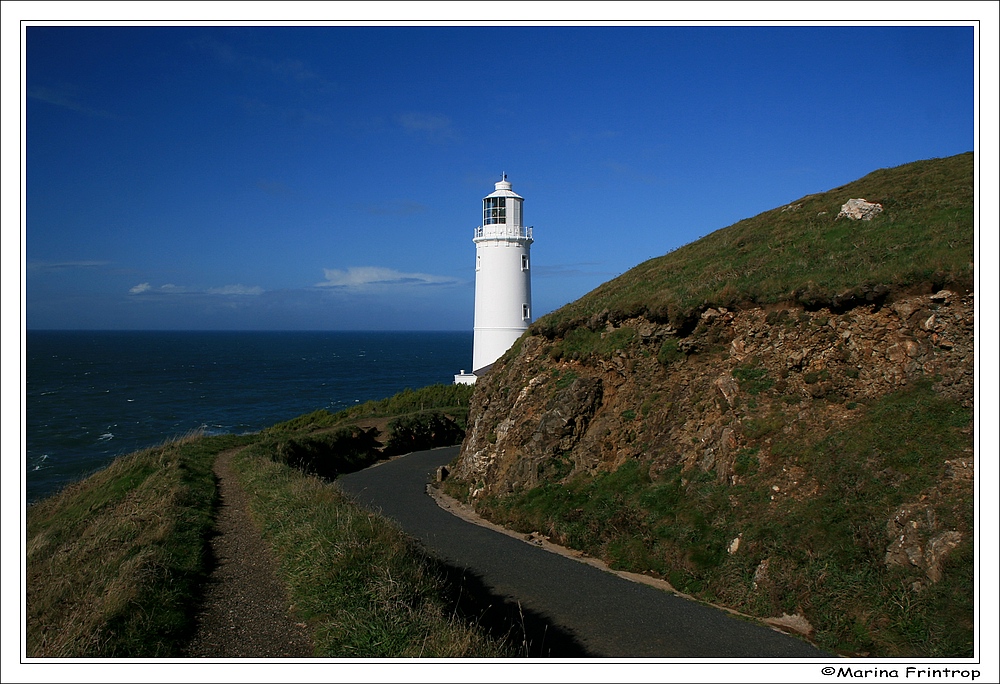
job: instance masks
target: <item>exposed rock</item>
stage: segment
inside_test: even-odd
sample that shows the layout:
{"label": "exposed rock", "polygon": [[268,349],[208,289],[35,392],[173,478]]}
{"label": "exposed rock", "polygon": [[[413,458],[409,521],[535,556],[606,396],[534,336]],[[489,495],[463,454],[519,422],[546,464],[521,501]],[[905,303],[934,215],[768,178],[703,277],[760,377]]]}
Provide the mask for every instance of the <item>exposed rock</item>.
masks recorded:
{"label": "exposed rock", "polygon": [[716,388],[730,407],[735,403],[735,399],[739,391],[739,384],[731,374],[727,374],[716,379],[714,384]]}
{"label": "exposed rock", "polygon": [[[922,377],[935,378],[935,390],[971,408],[974,396],[974,296],[940,293],[895,299],[889,307],[866,303],[842,314],[825,309],[808,312],[794,307],[768,312],[761,309],[730,311],[707,309],[696,333],[677,340],[685,351],[709,345],[703,339],[724,339],[729,352],[710,364],[694,363],[698,356],[665,368],[655,360],[667,328],[640,317],[619,323],[640,332],[634,349],[621,350],[605,359],[549,361],[545,349],[551,342],[537,335],[524,338],[520,354],[480,379],[471,407],[466,442],[453,475],[499,492],[534,486],[539,463],[557,457],[566,459],[559,472],[611,470],[632,457],[649,460],[651,477],[675,464],[715,471],[721,481],[731,470],[733,455],[744,447],[757,446],[762,466],[770,457],[766,444],[756,444],[740,424],[748,402],[755,402],[763,415],[769,404],[782,412],[797,404],[797,420],[837,427],[852,419],[847,407],[867,403]],[[775,384],[765,394],[747,394],[731,371],[750,362]],[[638,431],[644,435],[641,443],[628,436]]]}
{"label": "exposed rock", "polygon": [[974,458],[970,455],[969,457],[958,460],[945,460],[945,477],[949,479],[970,482],[974,479]]}
{"label": "exposed rock", "polygon": [[947,555],[962,541],[962,533],[956,530],[946,530],[938,532],[936,516],[933,508],[926,503],[905,504],[898,508],[887,524],[887,532],[892,539],[886,550],[885,561],[886,565],[912,566],[923,570],[930,582],[935,583],[942,578],[942,564]]}
{"label": "exposed rock", "polygon": [[870,220],[883,211],[882,204],[868,202],[862,198],[848,200],[842,207],[837,218],[846,217],[853,220]]}
{"label": "exposed rock", "polygon": [[906,299],[908,300],[896,301],[891,304],[893,311],[899,316],[902,321],[907,321],[912,315],[918,311],[918,303],[911,299]]}
{"label": "exposed rock", "polygon": [[[478,380],[470,408],[466,440],[449,478],[468,483],[470,495],[500,494],[532,488],[544,481],[564,481],[578,473],[611,472],[627,462],[642,462],[653,482],[683,472],[681,486],[706,475],[728,485],[744,484],[753,474],[777,466],[765,492],[776,503],[818,495],[825,485],[771,446],[800,425],[831,435],[848,428],[873,402],[916,381],[929,380],[937,393],[971,409],[974,400],[975,320],[974,294],[943,292],[896,297],[883,304],[875,288],[857,292],[851,309],[823,307],[807,310],[798,306],[703,311],[696,328],[685,335],[645,317],[614,321],[612,329],[628,327],[638,332],[627,347],[587,358],[554,360],[549,351],[561,340],[528,334],[519,349]],[[909,568],[920,582],[931,584],[956,544],[969,544],[966,530],[944,529],[933,512],[940,499],[933,496],[900,508],[886,524],[884,563]],[[943,455],[942,482],[954,488],[970,488],[975,471],[971,433],[966,456]],[[665,366],[656,359],[664,340],[670,337],[689,357]],[[768,562],[759,565],[753,583],[767,583]],[[733,553],[754,553],[750,539],[742,539]],[[610,326],[606,311],[590,322]]]}
{"label": "exposed rock", "polygon": [[768,570],[770,562],[770,558],[764,558],[758,565],[754,574],[752,587],[755,591],[758,587],[758,586],[767,580],[768,576]]}
{"label": "exposed rock", "polygon": [[932,582],[938,582],[942,576],[941,566],[945,557],[962,541],[962,534],[954,530],[947,530],[935,536],[928,541],[924,557],[927,578]]}
{"label": "exposed rock", "polygon": [[930,301],[934,303],[939,303],[950,304],[952,298],[955,296],[954,293],[948,290],[942,290],[934,294],[929,297]]}
{"label": "exposed rock", "polygon": [[802,635],[808,637],[812,635],[815,630],[804,616],[800,614],[790,615],[784,613],[779,618],[765,618],[764,622],[783,631],[791,631]]}
{"label": "exposed rock", "polygon": [[541,416],[537,428],[529,439],[530,452],[543,455],[570,450],[582,435],[600,403],[603,393],[603,384],[600,378],[588,378],[580,377],[573,380],[569,386],[556,392],[548,404],[548,410]]}

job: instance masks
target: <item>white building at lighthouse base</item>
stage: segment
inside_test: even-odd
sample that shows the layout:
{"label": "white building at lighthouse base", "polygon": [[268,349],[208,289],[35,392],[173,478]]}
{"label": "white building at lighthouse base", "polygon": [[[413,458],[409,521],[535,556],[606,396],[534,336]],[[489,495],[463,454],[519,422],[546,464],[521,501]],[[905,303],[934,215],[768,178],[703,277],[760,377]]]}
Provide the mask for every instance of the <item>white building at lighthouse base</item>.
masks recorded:
{"label": "white building at lighthouse base", "polygon": [[475,373],[467,373],[464,369],[454,376],[454,384],[465,384],[470,385],[475,384],[478,377]]}

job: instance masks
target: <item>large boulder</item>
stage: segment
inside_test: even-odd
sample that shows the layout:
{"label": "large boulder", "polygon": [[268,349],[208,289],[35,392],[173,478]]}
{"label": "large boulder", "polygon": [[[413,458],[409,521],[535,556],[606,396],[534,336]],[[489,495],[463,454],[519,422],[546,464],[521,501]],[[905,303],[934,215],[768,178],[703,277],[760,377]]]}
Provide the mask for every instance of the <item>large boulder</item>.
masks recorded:
{"label": "large boulder", "polygon": [[882,204],[868,202],[861,197],[856,199],[850,199],[842,206],[837,218],[846,217],[853,220],[870,220],[883,211]]}

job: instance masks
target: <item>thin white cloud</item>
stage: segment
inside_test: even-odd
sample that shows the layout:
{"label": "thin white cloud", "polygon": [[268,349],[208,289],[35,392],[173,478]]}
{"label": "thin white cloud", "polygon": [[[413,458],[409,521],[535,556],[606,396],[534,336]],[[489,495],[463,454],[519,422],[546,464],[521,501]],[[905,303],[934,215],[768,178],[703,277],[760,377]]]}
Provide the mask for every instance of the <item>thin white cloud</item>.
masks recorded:
{"label": "thin white cloud", "polygon": [[334,124],[333,119],[326,115],[309,109],[296,107],[289,107],[267,102],[254,98],[241,97],[237,99],[247,113],[277,117],[289,122],[297,122],[305,124],[313,124],[323,126],[329,126]]}
{"label": "thin white cloud", "polygon": [[100,118],[114,119],[118,118],[106,111],[89,107],[81,103],[69,90],[44,86],[34,86],[25,91],[28,98],[44,102],[90,116]]}
{"label": "thin white cloud", "polygon": [[235,284],[212,288],[202,289],[180,286],[170,283],[155,287],[145,281],[129,289],[129,295],[202,295],[225,296],[257,296],[264,293],[263,287],[255,286],[245,286],[241,284]]}
{"label": "thin white cloud", "polygon": [[310,84],[322,91],[334,90],[336,85],[321,74],[311,69],[308,64],[298,59],[288,58],[271,59],[237,51],[232,45],[207,38],[198,42],[200,47],[212,53],[219,62],[230,67],[257,74],[263,73],[272,75],[282,80],[305,84]]}
{"label": "thin white cloud", "polygon": [[406,273],[383,267],[366,266],[364,267],[350,267],[346,270],[330,269],[323,269],[326,280],[316,284],[317,287],[323,287],[353,290],[361,290],[377,287],[415,287],[431,285],[457,285],[460,281],[454,278],[422,273]]}
{"label": "thin white cloud", "polygon": [[86,260],[78,260],[76,261],[50,262],[38,261],[33,261],[26,264],[27,269],[33,271],[58,271],[74,269],[79,269],[98,268],[107,266],[111,263],[106,261]]}
{"label": "thin white cloud", "polygon": [[245,286],[241,284],[235,284],[233,285],[228,285],[218,288],[209,288],[206,292],[207,294],[222,295],[255,296],[262,294],[265,291],[260,286]]}

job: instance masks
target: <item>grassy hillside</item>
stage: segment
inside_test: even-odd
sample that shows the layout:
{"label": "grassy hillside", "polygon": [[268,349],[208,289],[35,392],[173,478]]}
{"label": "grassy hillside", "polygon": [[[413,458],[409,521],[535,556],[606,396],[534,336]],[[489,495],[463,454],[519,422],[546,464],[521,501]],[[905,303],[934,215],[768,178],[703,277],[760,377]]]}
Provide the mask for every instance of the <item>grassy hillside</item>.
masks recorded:
{"label": "grassy hillside", "polygon": [[[548,336],[560,335],[606,310],[611,320],[643,315],[658,321],[669,321],[680,329],[692,324],[698,313],[708,307],[797,301],[811,308],[869,298],[875,292],[924,286],[971,285],[973,275],[974,158],[972,152],[951,157],[921,161],[873,172],[863,178],[828,191],[810,195],[719,230],[663,256],[645,262],[535,323],[534,330]],[[854,197],[883,205],[883,212],[870,222],[837,217],[843,204]]]}
{"label": "grassy hillside", "polygon": [[[330,483],[337,475],[364,467],[383,457],[382,443],[456,443],[463,435],[449,416],[465,417],[471,387],[432,386],[332,414],[322,411],[300,417],[253,435],[189,436],[119,458],[103,470],[27,508],[27,656],[67,658],[181,657],[191,636],[203,586],[211,568],[207,550],[218,500],[212,464],[222,450],[240,449],[234,464],[251,497],[250,510],[275,554],[286,586],[309,625],[318,657],[506,657],[524,654],[513,637],[500,631],[497,637],[478,624],[480,607],[449,581],[446,569],[430,559],[390,522],[355,506]],[[388,426],[386,434],[351,423],[351,418],[378,418]]]}
{"label": "grassy hillside", "polygon": [[208,437],[190,436],[116,459],[109,467],[28,508],[26,537],[27,653],[29,657],[175,657],[190,633],[192,597],[197,595],[207,570],[206,539],[210,535],[217,495],[211,466],[218,451],[246,444],[246,438],[230,436]]}

